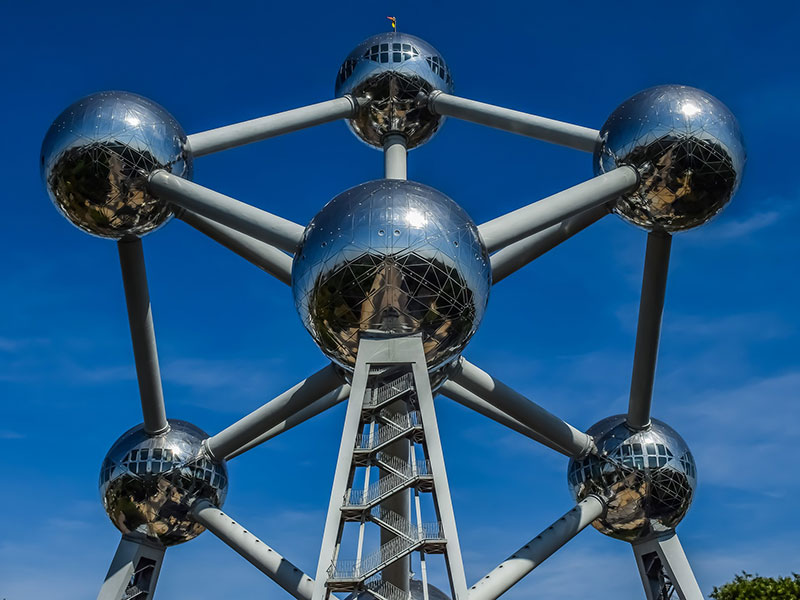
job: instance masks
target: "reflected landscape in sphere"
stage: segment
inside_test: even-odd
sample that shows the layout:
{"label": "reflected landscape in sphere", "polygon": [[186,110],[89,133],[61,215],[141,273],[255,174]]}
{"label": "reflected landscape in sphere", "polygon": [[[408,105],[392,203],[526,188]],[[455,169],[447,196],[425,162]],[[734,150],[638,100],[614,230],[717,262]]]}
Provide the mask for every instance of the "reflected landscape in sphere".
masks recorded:
{"label": "reflected landscape in sphere", "polygon": [[113,523],[123,533],[139,533],[155,539],[167,546],[183,543],[202,533],[204,527],[187,516],[195,500],[204,499],[219,507],[224,503],[228,482],[227,469],[223,461],[212,460],[203,449],[202,443],[208,436],[200,429],[184,421],[169,419],[171,429],[165,434],[149,436],[140,425],[128,431],[112,446],[103,463],[100,476],[100,491],[105,510]]}
{"label": "reflected landscape in sphere", "polygon": [[488,298],[491,278],[488,256],[473,222],[462,208],[439,191],[415,182],[383,179],[365,183],[344,192],[327,204],[308,225],[293,263],[292,282],[295,304],[305,326],[325,354],[346,369],[353,369],[360,334],[366,331],[392,335],[421,334],[429,368],[433,369],[456,357],[474,334],[483,316]]}
{"label": "reflected landscape in sphere", "polygon": [[191,178],[192,164],[184,131],[171,115],[158,104],[135,94],[118,91],[108,91],[87,96],[69,107],[53,122],[44,139],[41,155],[42,176],[52,201],[62,214],[83,231],[105,238],[119,239],[126,236],[141,236],[163,225],[172,215],[170,208],[147,191],[147,176],[155,170],[164,169],[184,178]]}
{"label": "reflected landscape in sphere", "polygon": [[642,183],[637,190],[622,197],[613,210],[627,221],[649,230],[657,229],[672,233],[696,227],[709,221],[725,207],[738,187],[746,159],[744,144],[737,121],[727,107],[708,93],[688,86],[664,85],[644,90],[625,101],[613,112],[600,131],[600,141],[595,152],[594,167],[596,176],[624,165],[630,165],[640,170]]}
{"label": "reflected landscape in sphere", "polygon": [[405,33],[388,32],[373,36],[361,43],[346,58],[337,75],[335,93],[337,97],[350,94],[357,98],[367,97],[371,100],[368,105],[361,108],[358,116],[349,120],[350,127],[357,136],[369,145],[382,147],[384,137],[392,132],[406,136],[408,149],[421,145],[430,139],[438,129],[443,118],[428,109],[425,96],[436,89],[452,94],[453,84],[449,69],[438,51],[425,41]]}
{"label": "reflected landscape in sphere", "polygon": [[687,513],[692,500],[697,481],[695,462],[684,440],[671,428],[663,422],[653,419],[649,429],[633,432],[625,423],[626,415],[616,415],[600,421],[586,432],[594,438],[600,456],[591,454],[581,460],[571,459],[568,469],[568,482],[573,495],[579,502],[592,493],[608,499],[607,514],[593,522],[594,527],[607,535],[630,542],[655,534],[673,530]]}

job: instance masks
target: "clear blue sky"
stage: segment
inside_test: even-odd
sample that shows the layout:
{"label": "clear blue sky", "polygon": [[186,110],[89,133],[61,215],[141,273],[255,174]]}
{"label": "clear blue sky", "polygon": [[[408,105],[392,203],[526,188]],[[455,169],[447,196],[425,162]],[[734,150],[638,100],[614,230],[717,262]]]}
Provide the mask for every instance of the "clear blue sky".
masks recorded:
{"label": "clear blue sky", "polygon": [[[116,248],[73,228],[52,208],[38,176],[38,152],[46,127],[63,108],[84,94],[105,89],[132,90],[162,103],[190,133],[330,98],[339,63],[360,40],[387,28],[386,15],[397,15],[400,28],[432,42],[450,63],[458,94],[597,128],[623,99],[656,83],[682,83],[704,88],[725,102],[740,120],[750,156],[742,187],[728,209],[711,225],[675,238],[653,414],[679,430],[695,453],[700,481],[695,503],[678,531],[705,593],[743,569],[771,575],[800,570],[797,514],[800,386],[797,167],[798,96],[796,31],[800,10],[792,3],[673,2],[669,3],[319,3],[243,3],[233,2],[4,3],[0,20],[3,124],[0,274],[0,599],[89,598],[96,594],[120,536],[101,510],[96,481],[102,457],[118,435],[141,420]],[[610,217],[494,288],[482,327],[465,356],[582,429],[625,409],[646,234]],[[294,313],[290,290],[177,221],[144,239],[168,412],[214,433],[326,363]],[[469,581],[480,577],[572,505],[565,480],[566,460],[445,400],[439,401],[440,423]],[[342,406],[230,463],[231,486],[225,510],[309,573],[314,571],[343,414]],[[450,120],[432,142],[409,155],[409,176],[448,193],[479,223],[588,178],[592,172],[589,155]],[[382,156],[358,142],[340,122],[195,161],[195,181],[305,224],[337,192],[382,174]],[[588,529],[511,592],[507,598],[643,598],[629,546]],[[282,591],[208,533],[169,551],[158,589],[160,598],[281,597]]]}

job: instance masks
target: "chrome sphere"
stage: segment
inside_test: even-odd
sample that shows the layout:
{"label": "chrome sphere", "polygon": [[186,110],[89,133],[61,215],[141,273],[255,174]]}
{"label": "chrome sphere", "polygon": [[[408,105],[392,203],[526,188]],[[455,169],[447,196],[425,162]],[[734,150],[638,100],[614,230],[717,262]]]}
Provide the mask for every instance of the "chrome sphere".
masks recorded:
{"label": "chrome sphere", "polygon": [[337,97],[350,94],[357,98],[368,97],[369,101],[349,123],[354,133],[367,144],[381,148],[386,135],[396,133],[404,135],[409,149],[423,144],[433,136],[440,126],[442,118],[429,111],[425,97],[434,90],[441,90],[449,93],[453,92],[453,82],[449,69],[438,51],[425,41],[405,33],[388,32],[370,37],[354,49],[344,61],[337,76],[335,91]]}
{"label": "chrome sphere", "polygon": [[433,369],[458,355],[475,332],[483,316],[488,298],[491,277],[489,259],[476,227],[464,210],[442,193],[422,184],[401,180],[377,180],[362,184],[344,192],[328,203],[314,218],[306,229],[293,263],[292,284],[296,307],[306,327],[325,354],[346,369],[354,368],[360,333],[367,331],[401,335],[421,333],[429,368]]}
{"label": "chrome sphere", "polygon": [[155,539],[167,546],[183,543],[202,533],[204,527],[187,516],[194,501],[204,499],[219,507],[224,503],[228,482],[227,469],[224,461],[212,460],[204,450],[202,443],[208,436],[200,429],[184,421],[170,420],[170,430],[164,434],[152,436],[145,432],[142,424],[126,432],[112,447],[102,465],[99,483],[104,507],[113,524],[123,533],[140,533]]}
{"label": "chrome sphere", "polygon": [[697,481],[695,462],[684,440],[671,428],[663,422],[653,419],[650,428],[640,431],[632,431],[626,424],[626,415],[617,415],[604,419],[593,426],[586,432],[594,438],[599,454],[571,460],[568,469],[568,480],[573,496],[580,501],[593,493],[608,499],[607,515],[593,522],[594,527],[604,534],[627,541],[632,541],[674,529],[686,514],[692,500]]}
{"label": "chrome sphere", "polygon": [[706,223],[726,206],[739,185],[746,158],[744,144],[737,121],[727,107],[708,93],[688,86],[664,85],[642,91],[622,103],[609,117],[600,132],[600,142],[595,150],[594,170],[597,175],[613,170],[621,165],[631,165],[641,171],[641,187],[619,199],[614,209],[623,219],[648,230],[662,230],[670,233],[689,229]]}
{"label": "chrome sphere", "polygon": [[192,161],[183,129],[167,111],[155,102],[129,92],[111,91],[90,95],[71,105],[53,122],[44,139],[41,154],[41,171],[51,199],[60,212],[75,225],[84,231],[101,237],[117,239],[127,236],[141,236],[163,225],[172,215],[170,207],[147,192],[147,176],[157,169],[164,169],[184,178],[191,178]]}

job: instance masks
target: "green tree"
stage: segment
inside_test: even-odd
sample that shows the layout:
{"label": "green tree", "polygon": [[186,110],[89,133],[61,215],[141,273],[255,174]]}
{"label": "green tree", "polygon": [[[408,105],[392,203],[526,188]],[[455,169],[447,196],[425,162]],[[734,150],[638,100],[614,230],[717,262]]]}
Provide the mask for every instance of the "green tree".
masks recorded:
{"label": "green tree", "polygon": [[714,588],[710,596],[715,600],[800,600],[800,575],[793,573],[791,577],[780,577],[774,578],[762,577],[744,572],[740,575],[736,575],[733,581]]}

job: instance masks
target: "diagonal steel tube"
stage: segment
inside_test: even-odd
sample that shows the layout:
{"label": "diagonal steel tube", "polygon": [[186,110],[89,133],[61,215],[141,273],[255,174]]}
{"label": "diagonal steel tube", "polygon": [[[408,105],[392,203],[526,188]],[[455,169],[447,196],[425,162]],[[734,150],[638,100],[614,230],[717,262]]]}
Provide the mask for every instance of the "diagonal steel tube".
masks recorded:
{"label": "diagonal steel tube", "polygon": [[667,280],[672,236],[664,232],[654,231],[648,234],[633,365],[627,422],[629,426],[635,429],[642,429],[649,426],[651,405]]}
{"label": "diagonal steel tube", "polygon": [[514,110],[451,95],[438,91],[430,93],[428,105],[432,112],[445,116],[449,116],[545,141],[587,152],[594,152],[599,136],[599,131],[589,128],[538,116]]}
{"label": "diagonal steel tube", "polygon": [[639,181],[638,171],[629,166],[623,166],[560,192],[494,219],[479,226],[479,231],[488,251],[492,253],[580,213],[616,199],[622,194],[637,188]]}
{"label": "diagonal steel tube", "polygon": [[503,594],[568,542],[593,521],[601,516],[605,510],[605,504],[598,496],[590,495],[536,537],[529,542],[469,589],[469,600],[495,600]]}
{"label": "diagonal steel tube", "polygon": [[291,416],[306,408],[314,402],[342,385],[342,379],[334,365],[328,365],[222,431],[206,440],[206,448],[214,457],[224,458],[257,438]]}
{"label": "diagonal steel tube", "polygon": [[229,460],[302,423],[338,404],[342,402],[348,398],[350,393],[350,386],[345,384],[320,398],[301,410],[291,415],[256,438],[234,451],[225,456],[225,460]]}
{"label": "diagonal steel tube", "polygon": [[594,442],[590,436],[578,430],[469,362],[462,357],[450,377],[451,380],[475,394],[483,400],[562,448],[572,457],[582,457],[594,450]]}
{"label": "diagonal steel tube", "polygon": [[141,240],[137,238],[118,241],[118,249],[126,300],[145,431],[150,434],[159,434],[169,429],[165,408],[155,335],[144,259]]}
{"label": "diagonal steel tube", "polygon": [[299,600],[311,600],[315,581],[273,549],[252,534],[207,500],[201,500],[192,505],[191,516],[222,541],[274,581],[295,598]]}
{"label": "diagonal steel tube", "polygon": [[338,98],[282,112],[275,114],[201,132],[188,136],[189,145],[193,156],[201,156],[247,144],[340,119],[354,117],[358,111],[360,103],[349,95]]}
{"label": "diagonal steel tube", "polygon": [[526,426],[453,381],[447,380],[439,389],[440,393],[454,401],[491,419],[564,455],[570,456],[569,452],[532,429]]}
{"label": "diagonal steel tube", "polygon": [[610,209],[604,204],[581,213],[526,238],[520,240],[491,255],[492,284],[495,284],[557,246],[608,214]]}
{"label": "diagonal steel tube", "polygon": [[290,253],[294,253],[305,229],[300,225],[224,195],[162,170],[158,170],[149,175],[148,188],[153,194],[166,201],[193,212]]}
{"label": "diagonal steel tube", "polygon": [[180,210],[176,216],[183,221],[240,256],[287,285],[291,285],[292,257],[272,246],[187,210]]}

